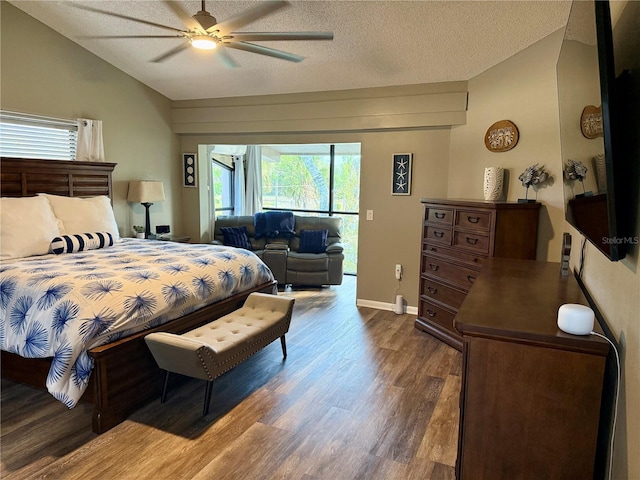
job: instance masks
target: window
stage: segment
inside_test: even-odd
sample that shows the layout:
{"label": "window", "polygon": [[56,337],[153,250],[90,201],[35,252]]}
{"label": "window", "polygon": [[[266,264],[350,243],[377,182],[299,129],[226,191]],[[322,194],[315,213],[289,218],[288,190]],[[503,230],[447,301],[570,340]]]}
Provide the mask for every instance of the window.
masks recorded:
{"label": "window", "polygon": [[215,216],[232,215],[234,210],[233,197],[233,169],[222,163],[212,159],[212,173],[213,197]]}
{"label": "window", "polygon": [[262,145],[262,201],[264,210],[278,210],[285,209],[304,214],[336,216],[342,218],[342,230],[345,259],[344,268],[346,273],[355,274],[357,269],[357,253],[359,209],[360,163],[360,144],[351,144]]}
{"label": "window", "polygon": [[0,114],[0,155],[6,157],[30,158],[37,159],[76,160],[77,125],[76,120],[60,119],[7,111],[2,110]]}

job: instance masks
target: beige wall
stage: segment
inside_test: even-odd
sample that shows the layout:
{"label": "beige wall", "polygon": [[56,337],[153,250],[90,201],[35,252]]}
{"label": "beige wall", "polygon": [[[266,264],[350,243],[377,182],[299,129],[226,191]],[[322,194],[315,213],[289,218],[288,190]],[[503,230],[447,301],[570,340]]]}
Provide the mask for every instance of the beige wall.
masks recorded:
{"label": "beige wall", "polygon": [[[544,164],[554,178],[553,184],[539,190],[537,198],[543,205],[540,215],[537,259],[542,260],[559,261],[562,235],[564,231],[564,208],[558,115],[557,81],[555,69],[563,32],[558,31],[496,66],[469,80],[469,103],[466,126],[452,127],[448,182],[448,197],[453,198],[483,199],[483,184],[484,166],[500,166],[508,170],[508,183],[506,187],[506,199],[512,201],[525,197],[525,191],[518,178],[525,168],[536,163]],[[512,120],[519,129],[520,139],[515,148],[506,152],[498,153],[490,152],[484,145],[484,136],[489,126],[502,119]],[[529,198],[536,197],[530,188]]]}
{"label": "beige wall", "polygon": [[[199,144],[238,144],[360,142],[362,146],[360,201],[357,298],[365,302],[393,303],[398,284],[394,276],[394,265],[399,262],[404,268],[404,276],[398,293],[404,295],[409,306],[417,307],[422,207],[420,197],[446,197],[447,158],[449,145],[449,128],[430,128],[409,131],[395,131],[368,133],[364,132],[322,134],[232,135],[183,136],[182,146],[184,151],[196,151]],[[393,153],[413,152],[413,186],[411,196],[391,196],[391,161]],[[188,216],[189,234],[194,238],[200,238],[202,224],[199,216],[195,213]],[[200,211],[198,191],[188,192],[184,212],[196,212]],[[374,210],[374,220],[368,222],[365,218],[366,210]]]}
{"label": "beige wall", "polygon": [[[587,241],[585,256],[583,279],[588,290],[620,344],[623,369],[620,391],[621,396],[620,401],[617,433],[615,437],[615,447],[613,479],[640,479],[640,459],[638,452],[640,441],[640,274],[638,270],[639,246],[636,244],[626,258],[618,262],[612,262]],[[567,229],[572,235],[573,248],[571,258],[572,269],[577,269],[580,261],[580,247],[583,237],[568,224]],[[638,226],[634,239],[640,238],[640,226]]]}
{"label": "beige wall", "polygon": [[122,235],[131,236],[131,225],[144,223],[144,209],[140,204],[130,205],[125,201],[129,179],[151,179],[164,181],[166,201],[151,206],[151,225],[170,224],[175,231],[181,230],[181,178],[178,137],[172,133],[170,123],[171,105],[169,100],[4,1],[1,4],[1,79],[0,104],[2,109],[63,118],[83,117],[102,120],[106,161],[118,164],[114,172],[114,212]]}
{"label": "beige wall", "polygon": [[[555,69],[563,34],[559,31],[469,81],[469,107],[466,126],[452,127],[449,168],[448,197],[482,198],[483,166],[497,165],[509,169],[508,200],[514,200],[523,196],[524,190],[517,178],[526,167],[534,163],[545,164],[556,180],[554,184],[538,192],[538,200],[543,203],[540,225],[538,260],[559,261],[562,232],[571,232],[574,246],[571,257],[572,269],[578,266],[582,236],[564,221],[564,207],[557,85]],[[622,347],[623,374],[617,434],[615,438],[615,449],[613,479],[640,479],[640,457],[636,454],[640,440],[640,327],[640,274],[638,270],[638,245],[622,262],[611,262],[593,246],[587,242],[584,272],[584,283]],[[500,119],[510,119],[520,128],[520,140],[516,148],[504,153],[491,153],[484,146],[483,137],[489,125]],[[587,153],[591,154],[592,142],[585,146],[585,139],[573,138],[571,144],[575,155],[584,155],[580,159],[587,163]],[[579,86],[573,92],[584,94],[585,86]],[[581,54],[575,44],[574,58]],[[577,111],[576,124],[578,130],[580,111]],[[640,225],[635,237],[640,236]]]}

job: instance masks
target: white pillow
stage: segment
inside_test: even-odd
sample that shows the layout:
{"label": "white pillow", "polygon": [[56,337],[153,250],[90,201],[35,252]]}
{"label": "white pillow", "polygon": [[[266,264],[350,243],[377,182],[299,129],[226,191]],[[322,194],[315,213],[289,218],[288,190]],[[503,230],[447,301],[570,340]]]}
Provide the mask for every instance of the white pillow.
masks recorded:
{"label": "white pillow", "polygon": [[69,197],[46,194],[42,193],[37,195],[47,198],[50,203],[54,214],[63,224],[59,233],[68,235],[92,232],[106,232],[111,233],[115,241],[120,240],[119,231],[114,215],[110,200],[107,196],[98,196],[85,198],[75,197]]}
{"label": "white pillow", "polygon": [[54,215],[50,205],[46,198],[40,197],[26,197],[20,198],[2,197],[0,201],[0,259],[5,260],[20,258],[36,255],[43,255],[49,253],[49,246],[53,238],[60,235],[57,219]]}

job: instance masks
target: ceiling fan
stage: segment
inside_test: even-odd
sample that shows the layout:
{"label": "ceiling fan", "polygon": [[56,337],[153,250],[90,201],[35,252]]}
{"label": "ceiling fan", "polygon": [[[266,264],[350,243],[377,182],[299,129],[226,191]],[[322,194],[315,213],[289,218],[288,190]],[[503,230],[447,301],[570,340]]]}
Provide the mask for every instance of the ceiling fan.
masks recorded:
{"label": "ceiling fan", "polygon": [[288,5],[287,0],[268,1],[249,9],[230,19],[220,22],[205,9],[205,0],[201,1],[201,10],[191,16],[179,5],[175,1],[164,0],[164,2],[180,19],[184,23],[186,30],[172,27],[141,19],[99,9],[79,3],[68,4],[77,8],[128,20],[172,31],[174,35],[127,35],[85,36],[81,38],[99,38],[103,39],[124,38],[181,38],[186,41],[150,61],[155,62],[162,62],[179,53],[191,47],[207,50],[219,47],[226,47],[218,49],[218,54],[223,62],[228,67],[237,67],[238,65],[224,49],[232,48],[294,62],[300,62],[305,58],[295,54],[248,42],[253,41],[313,40],[333,40],[333,32],[236,32],[235,30]]}

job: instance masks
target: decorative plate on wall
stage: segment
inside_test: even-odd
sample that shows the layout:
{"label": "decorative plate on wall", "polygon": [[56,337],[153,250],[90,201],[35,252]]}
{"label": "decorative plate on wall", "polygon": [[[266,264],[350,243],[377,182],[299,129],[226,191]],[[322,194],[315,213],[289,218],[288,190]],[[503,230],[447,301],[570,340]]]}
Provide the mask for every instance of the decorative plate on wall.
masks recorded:
{"label": "decorative plate on wall", "polygon": [[519,138],[519,133],[515,124],[508,120],[501,120],[490,126],[485,136],[485,144],[488,149],[493,152],[505,152],[515,147]]}
{"label": "decorative plate on wall", "polygon": [[581,131],[584,137],[591,139],[603,136],[602,113],[601,107],[597,107],[593,105],[587,105],[582,112],[580,122]]}

